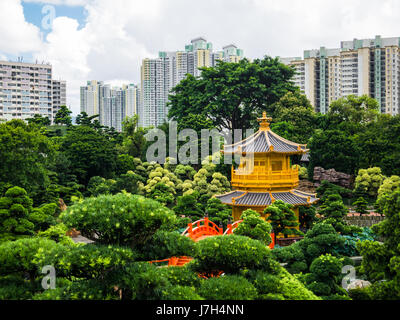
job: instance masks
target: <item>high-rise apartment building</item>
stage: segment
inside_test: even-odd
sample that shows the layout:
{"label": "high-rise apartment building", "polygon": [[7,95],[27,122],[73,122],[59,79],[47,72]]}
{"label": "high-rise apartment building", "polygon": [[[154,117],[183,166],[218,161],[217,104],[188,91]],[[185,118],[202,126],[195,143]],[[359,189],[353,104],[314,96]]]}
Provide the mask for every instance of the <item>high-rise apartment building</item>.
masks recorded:
{"label": "high-rise apartment building", "polygon": [[137,114],[139,108],[138,104],[140,100],[139,88],[133,84],[125,85],[121,87],[114,87],[101,81],[92,80],[87,82],[87,86],[81,87],[80,101],[81,99],[81,112],[85,112],[90,116],[99,115],[99,120],[101,125],[114,128],[118,131],[122,131],[122,123],[125,118]]}
{"label": "high-rise apartment building", "polygon": [[53,117],[55,117],[61,106],[66,106],[66,81],[58,80],[53,80],[52,82],[53,104]]}
{"label": "high-rise apartment building", "polygon": [[52,66],[49,64],[36,64],[17,62],[0,61],[0,118],[7,121],[13,119],[20,119],[25,120],[32,117],[37,114],[48,117],[52,123],[55,115],[59,109],[61,105],[66,105],[66,81],[57,81],[52,79]]}
{"label": "high-rise apartment building", "polygon": [[399,114],[400,102],[400,37],[384,38],[377,36],[373,39],[369,39],[346,41],[342,41],[340,48],[330,49],[323,48],[304,51],[304,58],[281,58],[283,63],[293,66],[297,72],[293,81],[308,98],[317,111],[326,113],[331,103],[339,98],[354,95],[360,96],[365,94],[376,99],[380,105],[382,113]]}
{"label": "high-rise apartment building", "polygon": [[168,100],[168,96],[174,87],[189,74],[197,77],[201,76],[200,67],[212,67],[216,65],[219,60],[230,62],[239,62],[243,57],[243,50],[239,49],[234,45],[230,45],[223,48],[223,51],[217,52],[213,52],[213,44],[201,37],[192,40],[190,44],[186,45],[184,51],[164,52],[160,52],[158,58],[154,59],[144,59],[142,63],[141,72],[141,98],[140,109],[138,110],[139,118],[139,125],[143,127],[155,126],[159,126],[167,120],[168,110],[167,104]]}

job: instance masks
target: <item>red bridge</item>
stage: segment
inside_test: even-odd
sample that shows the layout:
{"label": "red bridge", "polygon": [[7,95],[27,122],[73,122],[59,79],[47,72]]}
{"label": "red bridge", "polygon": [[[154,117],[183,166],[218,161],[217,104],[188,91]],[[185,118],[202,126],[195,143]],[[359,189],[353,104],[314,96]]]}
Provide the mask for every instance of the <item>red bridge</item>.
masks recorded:
{"label": "red bridge", "polygon": [[[182,236],[190,237],[193,240],[197,242],[204,239],[208,237],[227,235],[231,235],[243,220],[237,221],[232,224],[228,224],[225,233],[222,228],[218,226],[207,217],[204,218],[193,223],[189,223],[187,228],[182,234]],[[166,264],[166,262],[168,266],[182,266],[190,262],[194,258],[188,257],[173,257],[168,259],[151,261],[150,264],[156,264],[161,263]],[[273,249],[275,245],[274,238],[275,240],[274,234],[271,234],[272,241],[268,248]]]}

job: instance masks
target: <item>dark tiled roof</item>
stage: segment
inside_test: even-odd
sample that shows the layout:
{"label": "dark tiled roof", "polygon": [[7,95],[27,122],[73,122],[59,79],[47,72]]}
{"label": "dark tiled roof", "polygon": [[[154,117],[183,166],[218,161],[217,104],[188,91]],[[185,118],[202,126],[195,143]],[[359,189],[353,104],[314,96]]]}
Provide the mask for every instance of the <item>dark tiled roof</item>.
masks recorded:
{"label": "dark tiled roof", "polygon": [[235,204],[242,205],[264,206],[270,205],[272,202],[271,198],[269,193],[250,193],[251,192],[248,193],[242,197],[236,200]]}
{"label": "dark tiled roof", "polygon": [[[233,199],[235,199],[235,205],[261,206],[267,206],[272,204],[271,194],[267,192],[262,193],[256,192],[235,191],[228,194],[217,196],[215,197],[219,199],[224,203],[231,205],[233,204]],[[304,193],[298,190],[294,190],[290,192],[286,192],[272,193],[272,197],[276,200],[281,200],[287,203],[294,205],[304,205],[311,204],[317,201],[316,195]],[[308,202],[308,198],[310,199]]]}
{"label": "dark tiled roof", "polygon": [[254,153],[274,152],[283,153],[297,153],[304,152],[308,151],[305,145],[298,144],[285,139],[281,137],[269,130],[261,130],[256,133],[248,138],[238,143],[231,145],[227,145],[223,148],[225,153],[235,153],[241,150],[241,152]]}
{"label": "dark tiled roof", "polygon": [[240,196],[246,193],[242,191],[235,191],[227,194],[221,195],[216,196],[216,198],[220,199],[222,203],[231,204],[232,204],[232,198],[235,198]]}
{"label": "dark tiled roof", "polygon": [[274,198],[277,200],[281,200],[286,203],[293,204],[300,204],[298,205],[304,204],[308,204],[308,200],[307,202],[308,197],[302,197],[293,193],[289,192],[283,192],[281,193],[273,193]]}

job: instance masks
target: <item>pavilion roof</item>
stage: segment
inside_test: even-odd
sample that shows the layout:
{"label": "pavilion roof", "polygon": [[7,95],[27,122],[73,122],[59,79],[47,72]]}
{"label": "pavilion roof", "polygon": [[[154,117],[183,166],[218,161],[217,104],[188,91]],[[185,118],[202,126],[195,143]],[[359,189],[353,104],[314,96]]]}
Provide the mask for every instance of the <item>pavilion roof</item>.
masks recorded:
{"label": "pavilion roof", "polygon": [[229,145],[225,145],[223,151],[225,154],[242,153],[267,153],[272,152],[276,153],[299,154],[304,154],[308,152],[307,146],[304,144],[299,144],[288,140],[278,135],[270,130],[269,124],[272,119],[267,117],[265,111],[262,118],[258,119],[260,123],[260,129],[256,133],[245,139],[235,144]]}
{"label": "pavilion roof", "polygon": [[272,204],[275,200],[281,200],[286,203],[299,206],[300,205],[309,205],[315,203],[318,199],[315,194],[310,194],[297,190],[293,190],[286,192],[257,192],[235,191],[227,194],[215,196],[220,199],[222,203],[230,205],[247,206],[268,206]]}

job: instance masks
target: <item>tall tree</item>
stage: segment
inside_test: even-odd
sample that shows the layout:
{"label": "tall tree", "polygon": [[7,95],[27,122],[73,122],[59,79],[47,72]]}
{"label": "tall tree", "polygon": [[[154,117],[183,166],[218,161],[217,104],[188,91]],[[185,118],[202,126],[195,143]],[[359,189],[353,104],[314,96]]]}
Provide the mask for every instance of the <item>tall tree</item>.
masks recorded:
{"label": "tall tree", "polygon": [[189,75],[176,86],[169,98],[169,117],[177,120],[178,124],[186,119],[191,115],[201,115],[212,121],[212,125],[220,130],[227,129],[249,129],[254,126],[257,118],[265,110],[270,111],[269,107],[276,102],[289,91],[294,92],[296,89],[290,80],[294,74],[294,70],[281,63],[276,59],[266,56],[263,60],[257,59],[251,62],[245,58],[238,63],[219,62],[216,67],[201,68],[202,74],[200,78]]}
{"label": "tall tree", "polygon": [[49,181],[48,172],[48,168],[54,160],[55,150],[51,141],[41,133],[40,129],[34,125],[28,125],[21,120],[14,120],[4,123],[0,123],[0,181],[24,188],[29,192],[44,188],[48,185]]}
{"label": "tall tree", "polygon": [[105,136],[94,129],[86,126],[76,126],[65,136],[60,149],[67,159],[71,164],[71,166],[68,173],[74,175],[78,178],[79,183],[86,185],[91,177],[98,176],[109,178],[113,175],[116,164],[117,154],[113,144]]}
{"label": "tall tree", "polygon": [[67,108],[67,106],[63,105],[65,106],[61,106],[55,117],[54,122],[57,124],[68,126],[68,127],[72,125],[72,119],[71,117],[72,111]]}

